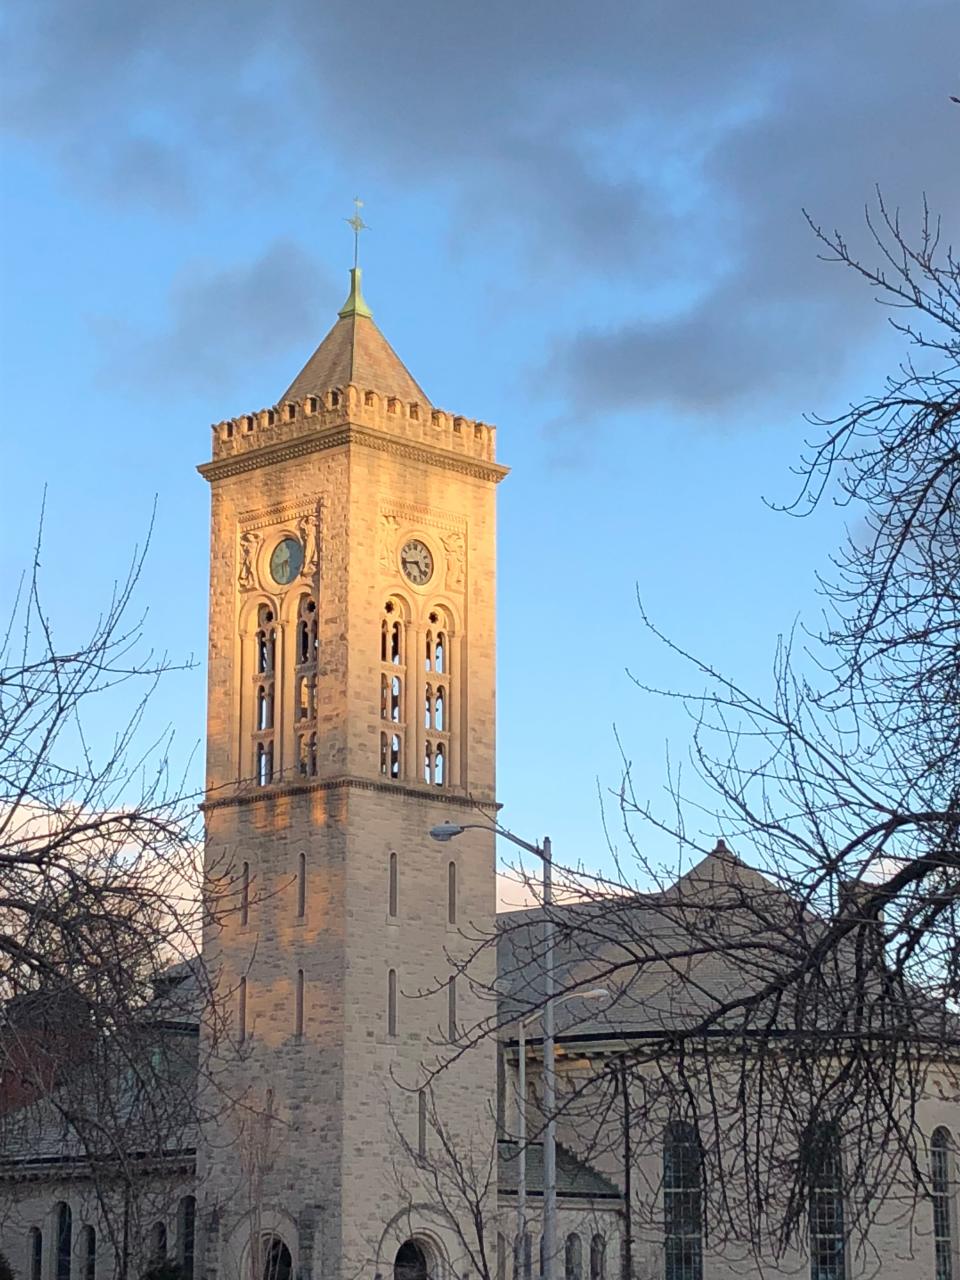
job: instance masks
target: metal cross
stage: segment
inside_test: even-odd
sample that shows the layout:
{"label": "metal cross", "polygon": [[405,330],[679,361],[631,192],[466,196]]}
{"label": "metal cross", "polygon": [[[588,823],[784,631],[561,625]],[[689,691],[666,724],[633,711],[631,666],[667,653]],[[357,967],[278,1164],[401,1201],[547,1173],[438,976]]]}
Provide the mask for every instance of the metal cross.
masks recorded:
{"label": "metal cross", "polygon": [[356,269],[358,265],[359,247],[359,237],[362,230],[369,229],[368,225],[363,221],[360,211],[363,206],[363,202],[359,197],[355,197],[353,202],[355,207],[355,211],[353,217],[344,220],[353,228],[355,243],[354,262],[354,268]]}

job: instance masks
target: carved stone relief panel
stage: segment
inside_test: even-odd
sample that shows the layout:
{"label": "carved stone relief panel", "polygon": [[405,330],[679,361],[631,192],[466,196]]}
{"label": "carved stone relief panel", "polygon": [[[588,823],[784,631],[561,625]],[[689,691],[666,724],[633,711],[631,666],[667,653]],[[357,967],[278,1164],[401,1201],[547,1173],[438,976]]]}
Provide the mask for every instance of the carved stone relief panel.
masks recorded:
{"label": "carved stone relief panel", "polygon": [[392,504],[380,510],[378,558],[381,569],[392,576],[397,572],[399,551],[404,541],[418,533],[426,534],[433,545],[431,549],[438,571],[435,581],[437,587],[450,593],[463,593],[466,581],[466,518],[415,504]]}
{"label": "carved stone relief panel", "polygon": [[240,593],[259,589],[276,590],[276,584],[270,580],[268,565],[270,548],[283,533],[296,537],[302,549],[301,566],[297,580],[314,582],[319,572],[321,555],[323,507],[322,500],[318,500],[311,508],[282,504],[262,511],[242,513],[239,520],[239,546],[237,586]]}

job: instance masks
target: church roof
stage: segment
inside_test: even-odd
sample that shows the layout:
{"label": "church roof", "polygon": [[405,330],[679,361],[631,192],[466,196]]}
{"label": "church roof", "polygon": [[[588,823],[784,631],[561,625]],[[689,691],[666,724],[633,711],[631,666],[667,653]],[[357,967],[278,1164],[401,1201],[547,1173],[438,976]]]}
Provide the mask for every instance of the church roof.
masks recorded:
{"label": "church roof", "polygon": [[351,290],[336,322],[282,397],[280,401],[296,401],[353,383],[365,390],[373,390],[386,397],[394,396],[405,402],[417,402],[431,408],[429,400],[375,324],[361,290],[361,270],[355,267],[351,272]]}
{"label": "church roof", "polygon": [[[558,1198],[569,1197],[620,1200],[620,1191],[608,1178],[559,1143],[556,1147],[556,1184]],[[519,1179],[519,1142],[514,1139],[498,1139],[498,1177],[497,1188],[499,1194],[517,1195]],[[528,1140],[525,1146],[525,1187],[528,1197],[543,1196],[543,1142]]]}

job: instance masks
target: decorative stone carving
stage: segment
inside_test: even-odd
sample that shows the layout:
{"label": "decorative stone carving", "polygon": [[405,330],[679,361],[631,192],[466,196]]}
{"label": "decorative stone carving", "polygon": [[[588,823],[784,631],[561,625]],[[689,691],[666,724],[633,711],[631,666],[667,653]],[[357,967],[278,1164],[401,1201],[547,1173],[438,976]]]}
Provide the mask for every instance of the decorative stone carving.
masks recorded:
{"label": "decorative stone carving", "polygon": [[396,545],[399,526],[399,518],[395,513],[385,512],[381,514],[379,560],[380,566],[385,570],[390,571],[396,569]]}
{"label": "decorative stone carving", "polygon": [[441,539],[446,555],[446,590],[463,590],[465,572],[464,568],[465,542],[463,533],[459,531],[452,531],[443,535]]}
{"label": "decorative stone carving", "polygon": [[257,553],[262,539],[259,533],[252,531],[245,531],[240,537],[241,564],[238,579],[238,586],[241,591],[248,591],[253,589],[257,586],[256,565]]}
{"label": "decorative stone carving", "polygon": [[300,527],[304,550],[304,575],[312,579],[317,574],[320,563],[320,551],[322,535],[322,526],[323,506],[322,501],[318,501],[315,513],[312,521],[300,520]]}

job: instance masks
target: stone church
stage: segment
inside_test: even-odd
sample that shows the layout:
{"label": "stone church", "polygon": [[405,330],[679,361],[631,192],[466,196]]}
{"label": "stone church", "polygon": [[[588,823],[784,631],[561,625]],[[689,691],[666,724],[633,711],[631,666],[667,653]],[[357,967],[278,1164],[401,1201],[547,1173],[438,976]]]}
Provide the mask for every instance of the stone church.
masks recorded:
{"label": "stone church", "polygon": [[[498,936],[494,836],[482,819],[496,812],[496,492],[508,470],[497,460],[492,426],[435,408],[377,328],[356,270],[334,326],[274,407],[214,425],[212,459],[198,468],[210,487],[211,513],[205,864],[208,878],[237,904],[209,924],[203,942],[203,983],[195,966],[180,965],[160,980],[151,1017],[163,1044],[200,1065],[188,1083],[197,1105],[164,1119],[162,1136],[130,1146],[123,1177],[105,1181],[62,1132],[29,1123],[0,1161],[2,1247],[20,1280],[132,1280],[166,1257],[194,1280],[501,1280],[537,1276],[544,1159],[537,1108],[539,1027],[530,1028],[530,1138],[521,1163],[517,1138],[518,1039],[509,1004],[523,1010],[524,966],[535,968],[537,909],[516,916],[506,944],[483,945]],[[894,1224],[878,1227],[883,1270],[845,1250],[841,1207],[830,1200],[805,1253],[777,1266],[712,1251],[700,1203],[701,1173],[686,1161],[683,1133],[672,1156],[650,1149],[646,1176],[625,1179],[616,1141],[600,1144],[560,1121],[557,1159],[558,1247],[551,1274],[569,1280],[699,1280],[788,1275],[838,1280],[877,1275],[959,1280],[951,1105],[928,1099],[922,1121],[942,1155],[939,1197],[907,1241]],[[560,1018],[561,1065],[570,1076],[630,1035],[636,1016],[573,1000]],[[721,848],[690,875],[701,884],[748,873]],[[569,945],[561,963],[581,988],[589,982],[589,962]],[[467,827],[460,839],[440,844],[429,831],[446,822]],[[526,1230],[517,1231],[522,1176]],[[498,1035],[469,1035],[486,1024]]]}

